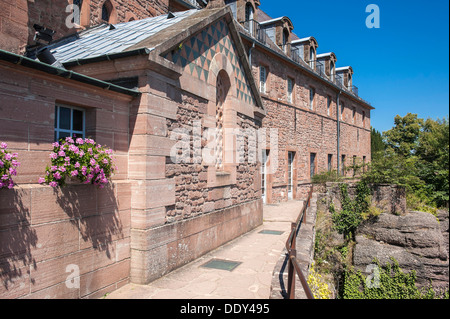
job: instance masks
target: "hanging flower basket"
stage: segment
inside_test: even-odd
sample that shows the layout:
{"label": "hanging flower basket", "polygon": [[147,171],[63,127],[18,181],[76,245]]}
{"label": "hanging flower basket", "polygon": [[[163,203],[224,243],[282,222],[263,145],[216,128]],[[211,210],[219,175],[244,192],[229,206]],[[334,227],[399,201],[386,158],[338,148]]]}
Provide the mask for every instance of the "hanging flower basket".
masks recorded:
{"label": "hanging flower basket", "polygon": [[51,165],[47,166],[45,176],[40,178],[38,182],[42,184],[46,183],[52,187],[61,187],[72,184],[93,184],[103,189],[108,183],[110,178],[116,169],[112,155],[112,150],[98,144],[92,139],[73,138],[67,137],[66,139],[52,144],[54,148],[52,153],[50,153]]}
{"label": "hanging flower basket", "polygon": [[12,177],[17,175],[17,167],[21,166],[17,160],[18,154],[7,151],[7,144],[2,142],[0,145],[0,189],[5,188],[12,189],[15,185]]}

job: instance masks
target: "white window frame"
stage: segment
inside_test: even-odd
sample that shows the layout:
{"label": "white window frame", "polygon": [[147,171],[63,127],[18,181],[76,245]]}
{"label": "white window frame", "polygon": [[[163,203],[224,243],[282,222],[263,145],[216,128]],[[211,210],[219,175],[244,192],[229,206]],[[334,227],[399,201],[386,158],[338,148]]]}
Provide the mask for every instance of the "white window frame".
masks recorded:
{"label": "white window frame", "polygon": [[329,117],[331,113],[331,109],[332,99],[329,95],[327,98],[327,114]]}
{"label": "white window frame", "polygon": [[288,77],[287,80],[287,99],[289,103],[293,103],[293,98],[294,84],[294,80],[292,78]]}
{"label": "white window frame", "polygon": [[261,93],[266,94],[266,90],[267,74],[267,70],[265,66],[260,66],[260,91]]}
{"label": "white window frame", "polygon": [[310,104],[309,106],[312,111],[314,108],[314,101],[316,93],[314,88],[310,87],[309,90],[309,100]]}
{"label": "white window frame", "polygon": [[[82,108],[81,108],[59,103],[54,106],[56,106],[55,113],[55,121],[56,125],[55,126],[54,131],[56,134],[56,141],[59,141],[60,137],[60,133],[68,133],[71,138],[75,134],[81,134],[83,138],[85,137],[86,123],[86,110]],[[60,125],[59,121],[60,117],[60,109],[61,107],[66,108],[71,110],[71,112],[70,129],[62,129],[58,126]],[[83,115],[82,122],[82,131],[74,130],[73,127],[73,112],[74,110],[81,111]]]}

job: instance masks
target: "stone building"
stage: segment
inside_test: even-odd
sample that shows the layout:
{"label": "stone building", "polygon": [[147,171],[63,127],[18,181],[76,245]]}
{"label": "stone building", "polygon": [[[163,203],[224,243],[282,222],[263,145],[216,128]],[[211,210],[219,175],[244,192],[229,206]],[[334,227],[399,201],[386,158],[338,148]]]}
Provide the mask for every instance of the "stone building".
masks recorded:
{"label": "stone building", "polygon": [[[301,198],[310,184],[311,174],[338,167],[342,156],[370,161],[370,105],[358,96],[352,82],[352,67],[337,68],[335,53],[317,54],[318,42],[312,37],[299,39],[293,32],[294,26],[288,17],[273,19],[258,9],[259,1],[215,1],[151,0],[147,1],[93,0],[51,2],[46,0],[5,0],[0,3],[0,141],[19,154],[20,165],[13,189],[0,189],[0,298],[96,298],[129,282],[146,284],[261,224],[263,204]],[[36,183],[48,164],[53,141],[73,133],[90,138],[113,149],[118,169],[108,187],[99,190],[93,185],[72,185],[58,189]],[[82,118],[80,128],[75,130],[74,113]],[[60,126],[65,120],[70,124],[68,128]]]}

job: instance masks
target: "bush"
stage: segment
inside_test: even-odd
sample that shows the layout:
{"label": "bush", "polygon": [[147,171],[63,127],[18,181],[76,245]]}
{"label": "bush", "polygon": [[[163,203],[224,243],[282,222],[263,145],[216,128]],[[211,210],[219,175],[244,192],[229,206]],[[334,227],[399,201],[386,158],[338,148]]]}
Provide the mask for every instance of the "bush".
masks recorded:
{"label": "bush", "polygon": [[318,272],[316,272],[314,262],[309,269],[309,274],[307,280],[308,285],[311,290],[313,294],[315,299],[330,299],[333,297],[333,293],[330,289],[329,286]]}
{"label": "bush", "polygon": [[348,185],[343,183],[339,185],[341,194],[341,202],[342,210],[337,212],[332,204],[330,210],[334,227],[340,234],[344,234],[345,238],[351,238],[355,232],[357,228],[367,215],[370,207],[370,199],[371,191],[365,182],[362,181],[357,183],[356,194],[356,199],[351,200],[348,194]]}
{"label": "bush", "polygon": [[46,176],[39,178],[39,183],[48,183],[51,187],[64,186],[69,179],[76,180],[84,184],[93,184],[102,189],[108,183],[108,179],[116,169],[114,163],[112,156],[112,150],[101,146],[91,139],[87,139],[78,138],[74,141],[70,136],[64,140],[52,144],[54,148],[50,155],[51,161],[51,166],[47,166],[46,171]]}
{"label": "bush", "polygon": [[340,176],[339,175],[336,170],[332,170],[332,171],[323,172],[318,174],[315,174],[312,178],[312,183],[317,184],[322,184],[328,182],[338,182],[342,181],[342,177]]}
{"label": "bush", "polygon": [[420,289],[416,287],[416,274],[413,270],[409,273],[405,273],[401,270],[397,261],[391,256],[392,264],[388,262],[382,267],[378,261],[374,259],[374,263],[376,271],[371,275],[366,277],[359,271],[357,271],[353,268],[346,270],[344,277],[344,284],[341,293],[342,299],[439,299],[444,298],[448,299],[448,290],[441,292],[437,292],[432,288],[431,284],[427,287]]}
{"label": "bush", "polygon": [[14,182],[12,177],[17,175],[17,171],[16,169],[20,166],[20,162],[17,161],[18,155],[17,153],[12,153],[7,150],[7,143],[1,143],[0,146],[0,189],[5,188],[12,189],[14,186]]}

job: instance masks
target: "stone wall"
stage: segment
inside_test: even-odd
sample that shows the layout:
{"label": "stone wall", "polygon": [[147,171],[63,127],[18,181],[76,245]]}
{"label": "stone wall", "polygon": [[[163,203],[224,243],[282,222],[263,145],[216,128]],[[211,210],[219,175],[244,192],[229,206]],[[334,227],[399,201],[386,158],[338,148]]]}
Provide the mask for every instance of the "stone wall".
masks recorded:
{"label": "stone wall", "polygon": [[[418,286],[427,286],[431,279],[435,288],[448,287],[449,270],[448,233],[448,210],[439,211],[438,218],[427,212],[408,211],[406,207],[406,196],[404,188],[393,185],[381,184],[379,185],[370,185],[372,190],[372,204],[383,212],[378,216],[365,221],[358,227],[356,235],[356,244],[353,249],[353,265],[367,275],[371,272],[369,265],[373,264],[375,257],[382,265],[391,261],[391,257],[395,258],[404,272],[416,271]],[[338,212],[341,208],[339,183],[328,183],[319,190],[317,205],[318,211],[327,212],[330,204],[333,203]],[[348,191],[350,197],[354,199],[356,187],[354,184],[349,184]],[[343,239],[337,233],[332,237],[338,245],[343,243]]]}
{"label": "stone wall", "polygon": [[[130,218],[131,184],[126,180],[128,173],[128,105],[132,97],[51,75],[24,67],[0,62],[0,141],[8,143],[8,150],[18,153],[18,160],[21,164],[14,179],[16,186],[12,189],[0,189],[0,298],[97,298],[129,282],[130,260]],[[38,184],[38,178],[44,176],[46,166],[50,164],[49,154],[53,151],[55,112],[56,103],[86,108],[86,134],[101,144],[113,148],[118,170],[109,186],[100,190],[93,185],[73,185],[60,190]]]}
{"label": "stone wall", "polygon": [[[256,46],[252,51],[252,71],[255,79],[259,84],[260,72],[260,67],[264,66],[267,72],[266,93],[261,93],[262,98],[268,114],[263,120],[263,127],[278,129],[278,151],[277,168],[270,178],[268,187],[271,191],[268,202],[280,202],[288,199],[288,192],[287,151],[295,152],[294,189],[294,197],[300,199],[302,185],[310,184],[310,153],[316,153],[315,173],[323,172],[328,170],[328,155],[332,154],[332,168],[337,170],[337,133],[336,102],[337,92],[323,81],[317,79],[308,74],[297,69],[283,60]],[[362,162],[364,156],[367,162],[370,161],[370,111],[360,103],[341,93],[340,101],[344,103],[345,107],[340,126],[340,156],[345,155],[347,160],[343,165],[350,166],[354,155]],[[292,102],[287,101],[287,81],[288,77],[292,79],[294,83]],[[315,95],[312,109],[309,103],[310,87],[315,88]],[[356,108],[355,119],[352,118],[352,107]],[[329,110],[327,106],[327,98],[331,98],[331,104]],[[247,43],[249,51],[252,44]],[[366,115],[363,122],[363,111]]]}

